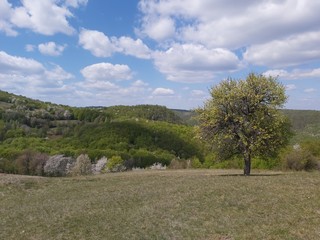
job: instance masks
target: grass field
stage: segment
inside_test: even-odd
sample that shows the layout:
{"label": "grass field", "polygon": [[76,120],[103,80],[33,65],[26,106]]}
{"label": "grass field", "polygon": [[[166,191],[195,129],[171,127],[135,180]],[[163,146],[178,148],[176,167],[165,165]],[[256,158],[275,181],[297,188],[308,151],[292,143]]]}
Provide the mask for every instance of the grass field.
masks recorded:
{"label": "grass field", "polygon": [[194,170],[168,171],[150,171],[132,172],[73,178],[47,178],[10,175],[0,175],[0,239],[190,239],[305,239],[320,239],[320,172],[284,172],[259,172],[249,177],[241,176],[242,171],[234,170]]}

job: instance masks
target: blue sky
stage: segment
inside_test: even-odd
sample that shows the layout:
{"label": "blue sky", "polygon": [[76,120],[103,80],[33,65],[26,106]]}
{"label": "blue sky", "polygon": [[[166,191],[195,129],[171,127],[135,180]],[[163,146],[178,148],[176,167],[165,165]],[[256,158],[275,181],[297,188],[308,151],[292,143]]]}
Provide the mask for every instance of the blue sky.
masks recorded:
{"label": "blue sky", "polygon": [[152,104],[164,105],[170,108],[192,109],[202,105],[209,95],[207,90],[226,78],[244,79],[250,71],[275,76],[285,85],[289,99],[285,107],[292,109],[307,109],[320,110],[320,1],[294,0],[263,0],[259,1],[239,0],[106,0],[0,0],[0,89],[36,99],[74,106],[98,106]]}

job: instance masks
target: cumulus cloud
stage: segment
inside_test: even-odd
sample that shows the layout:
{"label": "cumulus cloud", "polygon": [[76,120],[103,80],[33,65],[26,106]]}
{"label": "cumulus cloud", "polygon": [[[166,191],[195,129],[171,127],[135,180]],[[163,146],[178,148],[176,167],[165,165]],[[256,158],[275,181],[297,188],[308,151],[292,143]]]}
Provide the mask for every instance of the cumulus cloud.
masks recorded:
{"label": "cumulus cloud", "polygon": [[52,80],[56,80],[61,81],[71,79],[75,77],[70,73],[66,72],[62,67],[58,65],[54,65],[54,67],[53,68],[49,70],[45,70],[45,75],[46,79]]}
{"label": "cumulus cloud", "polygon": [[237,56],[233,53],[225,49],[209,49],[201,45],[185,44],[182,45],[176,44],[166,51],[156,51],[153,55],[155,65],[159,71],[166,75],[168,80],[180,82],[203,82],[213,80],[214,73],[222,71],[229,71],[236,70],[239,66],[240,62]]}
{"label": "cumulus cloud", "polygon": [[149,84],[141,80],[139,80],[135,81],[132,85],[134,87],[145,87],[149,85]]}
{"label": "cumulus cloud", "polygon": [[155,40],[159,41],[164,40],[173,36],[174,36],[175,32],[175,25],[174,21],[170,18],[166,17],[167,18],[161,18],[152,20],[146,19],[144,21],[144,29],[142,33],[146,34],[146,35]]}
{"label": "cumulus cloud", "polygon": [[59,45],[54,42],[46,42],[48,43],[43,43],[38,45],[38,49],[42,54],[52,56],[57,56],[61,55],[64,50],[66,47],[66,45]]}
{"label": "cumulus cloud", "polygon": [[281,40],[277,40],[271,41],[267,43],[258,45],[254,45],[248,48],[244,54],[244,59],[249,62],[256,65],[273,66],[290,66],[297,65],[314,60],[318,60],[320,57],[320,31],[316,31],[289,37]]}
{"label": "cumulus cloud", "polygon": [[86,5],[88,1],[86,0],[68,0],[64,1],[42,0],[22,0],[20,4],[15,4],[15,5],[8,3],[8,0],[0,0],[0,31],[4,32],[9,36],[14,36],[19,35],[15,28],[25,28],[44,35],[53,35],[57,33],[61,33],[69,35],[73,34],[76,30],[69,24],[69,19],[73,17],[73,15],[70,10],[69,7],[76,8]]}
{"label": "cumulus cloud", "polygon": [[134,56],[138,58],[147,59],[149,59],[151,56],[151,50],[143,43],[141,39],[139,39],[135,40],[129,37],[121,37],[118,39],[113,40],[118,47],[118,51],[121,52],[125,53],[123,54]]}
{"label": "cumulus cloud", "polygon": [[86,67],[81,70],[82,75],[88,80],[93,81],[101,80],[106,81],[113,81],[128,80],[132,78],[132,73],[130,68],[126,65],[114,64],[103,62],[91,65]]}
{"label": "cumulus cloud", "polygon": [[79,35],[79,44],[85,49],[91,52],[94,56],[99,57],[110,57],[113,53],[118,52],[125,53],[123,54],[134,56],[138,58],[149,59],[151,51],[140,39],[135,40],[129,37],[125,37],[123,36],[119,38],[113,37],[109,38],[108,36],[101,32],[94,30],[82,29]]}
{"label": "cumulus cloud", "polygon": [[35,96],[44,92],[49,88],[51,92],[57,90],[62,91],[65,87],[64,81],[73,78],[74,76],[62,69],[59,65],[55,65],[47,67],[45,67],[39,62],[33,59],[10,55],[0,50],[0,88],[4,90],[11,91],[16,93],[31,96],[34,92]]}
{"label": "cumulus cloud", "polygon": [[63,33],[69,35],[73,34],[75,31],[68,21],[69,18],[74,17],[70,11],[67,7],[63,6],[59,6],[56,1],[44,0],[24,0],[21,2],[23,6],[19,6],[12,9],[13,12],[10,20],[16,27],[23,28],[31,29],[32,31],[46,35],[53,35],[57,33]]}
{"label": "cumulus cloud", "polygon": [[112,53],[116,51],[116,47],[115,46],[110,40],[108,36],[101,32],[93,30],[82,29],[80,32],[79,37],[79,44],[85,49],[91,52],[94,56],[99,57],[108,57],[112,55]]}
{"label": "cumulus cloud", "polygon": [[88,1],[89,0],[65,0],[65,6],[69,6],[75,8],[77,8],[82,5],[84,6],[87,5]]}
{"label": "cumulus cloud", "polygon": [[172,89],[164,88],[156,88],[152,93],[153,96],[171,96],[175,94],[175,93]]}
{"label": "cumulus cloud", "polygon": [[[200,0],[196,1],[192,0],[175,0],[169,1],[147,0],[140,0],[139,5],[139,9],[143,15],[140,28],[141,32],[158,41],[163,41],[163,38],[173,38],[187,42],[199,43],[211,48],[221,47],[234,49],[253,44],[258,44],[266,42],[276,38],[283,38],[298,33],[302,33],[316,29],[320,20],[320,16],[318,10],[320,6],[320,2],[316,1],[310,2],[306,0],[280,1],[257,1],[243,0],[234,2],[215,0]],[[161,23],[165,18],[171,24],[160,24],[160,26],[167,25],[171,27],[153,27],[159,31],[155,33],[149,27],[156,23]],[[175,35],[167,34],[168,29],[172,28],[175,27]],[[164,37],[154,37],[158,35]]]}
{"label": "cumulus cloud", "polygon": [[317,69],[294,69],[290,71],[289,71],[282,69],[275,69],[266,71],[266,72],[263,74],[267,76],[278,77],[282,79],[289,80],[303,79],[310,78],[319,78],[320,76],[320,68],[315,68]]}
{"label": "cumulus cloud", "polygon": [[13,29],[13,26],[10,20],[12,13],[12,6],[7,0],[3,0],[1,1],[0,2],[0,31],[4,32],[7,36],[15,36],[19,33]]}
{"label": "cumulus cloud", "polygon": [[0,70],[2,74],[38,74],[43,72],[44,68],[42,64],[32,59],[29,59],[17,56],[12,56],[6,53],[7,52],[0,51]]}

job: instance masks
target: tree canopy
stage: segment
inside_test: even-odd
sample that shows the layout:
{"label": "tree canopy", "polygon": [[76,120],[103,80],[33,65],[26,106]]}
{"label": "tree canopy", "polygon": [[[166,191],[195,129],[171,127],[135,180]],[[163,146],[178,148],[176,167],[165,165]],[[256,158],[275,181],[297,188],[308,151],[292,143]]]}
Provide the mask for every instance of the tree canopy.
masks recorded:
{"label": "tree canopy", "polygon": [[283,146],[287,144],[290,134],[290,125],[288,119],[277,109],[281,108],[287,99],[284,86],[278,82],[276,78],[251,73],[245,80],[239,80],[227,79],[211,89],[211,97],[205,104],[203,108],[198,109],[200,122],[199,129],[200,136],[216,149],[220,158],[227,158],[236,154],[241,154],[244,159],[244,175],[250,175],[251,163],[251,158],[256,155],[261,156],[274,155]]}

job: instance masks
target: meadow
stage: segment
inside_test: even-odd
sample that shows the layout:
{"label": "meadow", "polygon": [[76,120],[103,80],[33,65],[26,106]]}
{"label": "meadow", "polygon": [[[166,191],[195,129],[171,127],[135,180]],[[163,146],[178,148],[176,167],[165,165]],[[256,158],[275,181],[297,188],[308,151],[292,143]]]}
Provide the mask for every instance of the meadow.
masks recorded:
{"label": "meadow", "polygon": [[253,170],[251,177],[242,177],[242,170],[171,170],[157,171],[145,170],[100,175],[62,178],[50,178],[4,174],[0,174],[0,239],[156,239],[221,239],[226,240],[239,239],[320,239],[320,172],[282,172]]}

